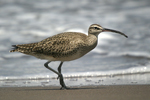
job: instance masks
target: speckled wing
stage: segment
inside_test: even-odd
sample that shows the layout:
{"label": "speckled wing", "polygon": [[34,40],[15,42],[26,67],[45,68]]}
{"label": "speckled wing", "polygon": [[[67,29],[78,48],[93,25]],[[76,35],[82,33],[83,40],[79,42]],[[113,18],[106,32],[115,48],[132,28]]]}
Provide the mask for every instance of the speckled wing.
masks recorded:
{"label": "speckled wing", "polygon": [[31,50],[36,53],[40,53],[45,55],[49,55],[55,57],[59,57],[68,56],[72,54],[75,54],[78,50],[80,47],[82,43],[83,46],[83,42],[86,37],[86,35],[82,33],[69,32],[65,32],[65,33],[58,34],[43,40],[36,45],[38,46],[36,46]]}

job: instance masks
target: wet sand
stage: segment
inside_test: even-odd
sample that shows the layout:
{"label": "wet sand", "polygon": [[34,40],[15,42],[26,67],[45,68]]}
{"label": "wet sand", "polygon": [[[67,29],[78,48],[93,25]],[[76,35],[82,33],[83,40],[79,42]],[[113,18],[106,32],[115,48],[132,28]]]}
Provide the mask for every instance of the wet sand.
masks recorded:
{"label": "wet sand", "polygon": [[0,100],[150,100],[150,85],[115,85],[113,86],[96,86],[78,87],[73,87],[72,89],[68,90],[59,90],[60,87],[1,87],[0,90]]}

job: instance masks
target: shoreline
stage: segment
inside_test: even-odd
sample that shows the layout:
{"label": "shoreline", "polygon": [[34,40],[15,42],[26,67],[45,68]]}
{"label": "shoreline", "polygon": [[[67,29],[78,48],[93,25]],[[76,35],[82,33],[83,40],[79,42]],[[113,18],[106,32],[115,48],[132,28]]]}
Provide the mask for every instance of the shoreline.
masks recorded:
{"label": "shoreline", "polygon": [[[96,86],[119,85],[145,85],[150,84],[150,74],[148,73],[149,74],[144,74],[128,75],[117,76],[101,77],[78,77],[64,78],[65,83],[67,86],[76,87],[81,86],[79,87],[90,86]],[[49,86],[51,87],[60,86],[59,82],[60,81],[54,78],[44,77],[32,77],[34,78],[28,77],[24,77],[22,78],[17,78],[19,79],[12,78],[0,79],[0,87],[32,87],[39,86],[44,87]]]}
{"label": "shoreline", "polygon": [[0,87],[0,100],[79,100],[77,99],[82,100],[149,100],[150,98],[150,94],[149,96],[150,90],[150,85],[112,85],[108,86],[104,85],[106,86],[92,86],[74,87],[70,88],[72,89],[66,90],[60,90],[60,87],[56,86],[48,87],[47,86],[43,87]]}

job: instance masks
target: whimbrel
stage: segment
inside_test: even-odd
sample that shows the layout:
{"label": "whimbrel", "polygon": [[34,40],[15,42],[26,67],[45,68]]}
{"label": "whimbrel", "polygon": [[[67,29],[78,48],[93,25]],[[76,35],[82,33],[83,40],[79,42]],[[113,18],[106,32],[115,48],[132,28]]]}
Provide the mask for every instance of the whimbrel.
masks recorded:
{"label": "whimbrel", "polygon": [[[104,28],[101,26],[97,24],[93,24],[89,27],[88,31],[88,35],[82,34],[84,33],[74,32],[66,32],[55,35],[45,39],[39,42],[26,44],[16,45],[11,45],[15,48],[9,52],[20,52],[25,54],[34,56],[41,59],[45,59],[48,60],[44,65],[45,67],[58,75],[58,77],[61,87],[61,89],[70,89],[65,85],[64,81],[63,76],[61,72],[61,67],[64,61],[69,61],[77,59],[83,56],[96,47],[98,40],[98,35],[102,32],[114,32],[123,35],[127,38],[128,36],[121,32],[115,30]],[[61,62],[58,68],[58,71],[55,70],[48,66],[48,64],[52,61],[59,61]]]}

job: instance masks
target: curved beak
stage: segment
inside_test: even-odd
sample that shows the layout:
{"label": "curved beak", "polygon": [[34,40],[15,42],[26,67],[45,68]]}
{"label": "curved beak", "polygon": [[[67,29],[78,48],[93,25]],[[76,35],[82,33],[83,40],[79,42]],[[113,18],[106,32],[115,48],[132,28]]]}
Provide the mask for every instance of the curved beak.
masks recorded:
{"label": "curved beak", "polygon": [[101,32],[114,32],[122,35],[126,37],[127,38],[129,37],[123,33],[122,32],[111,29],[103,28],[103,31]]}

